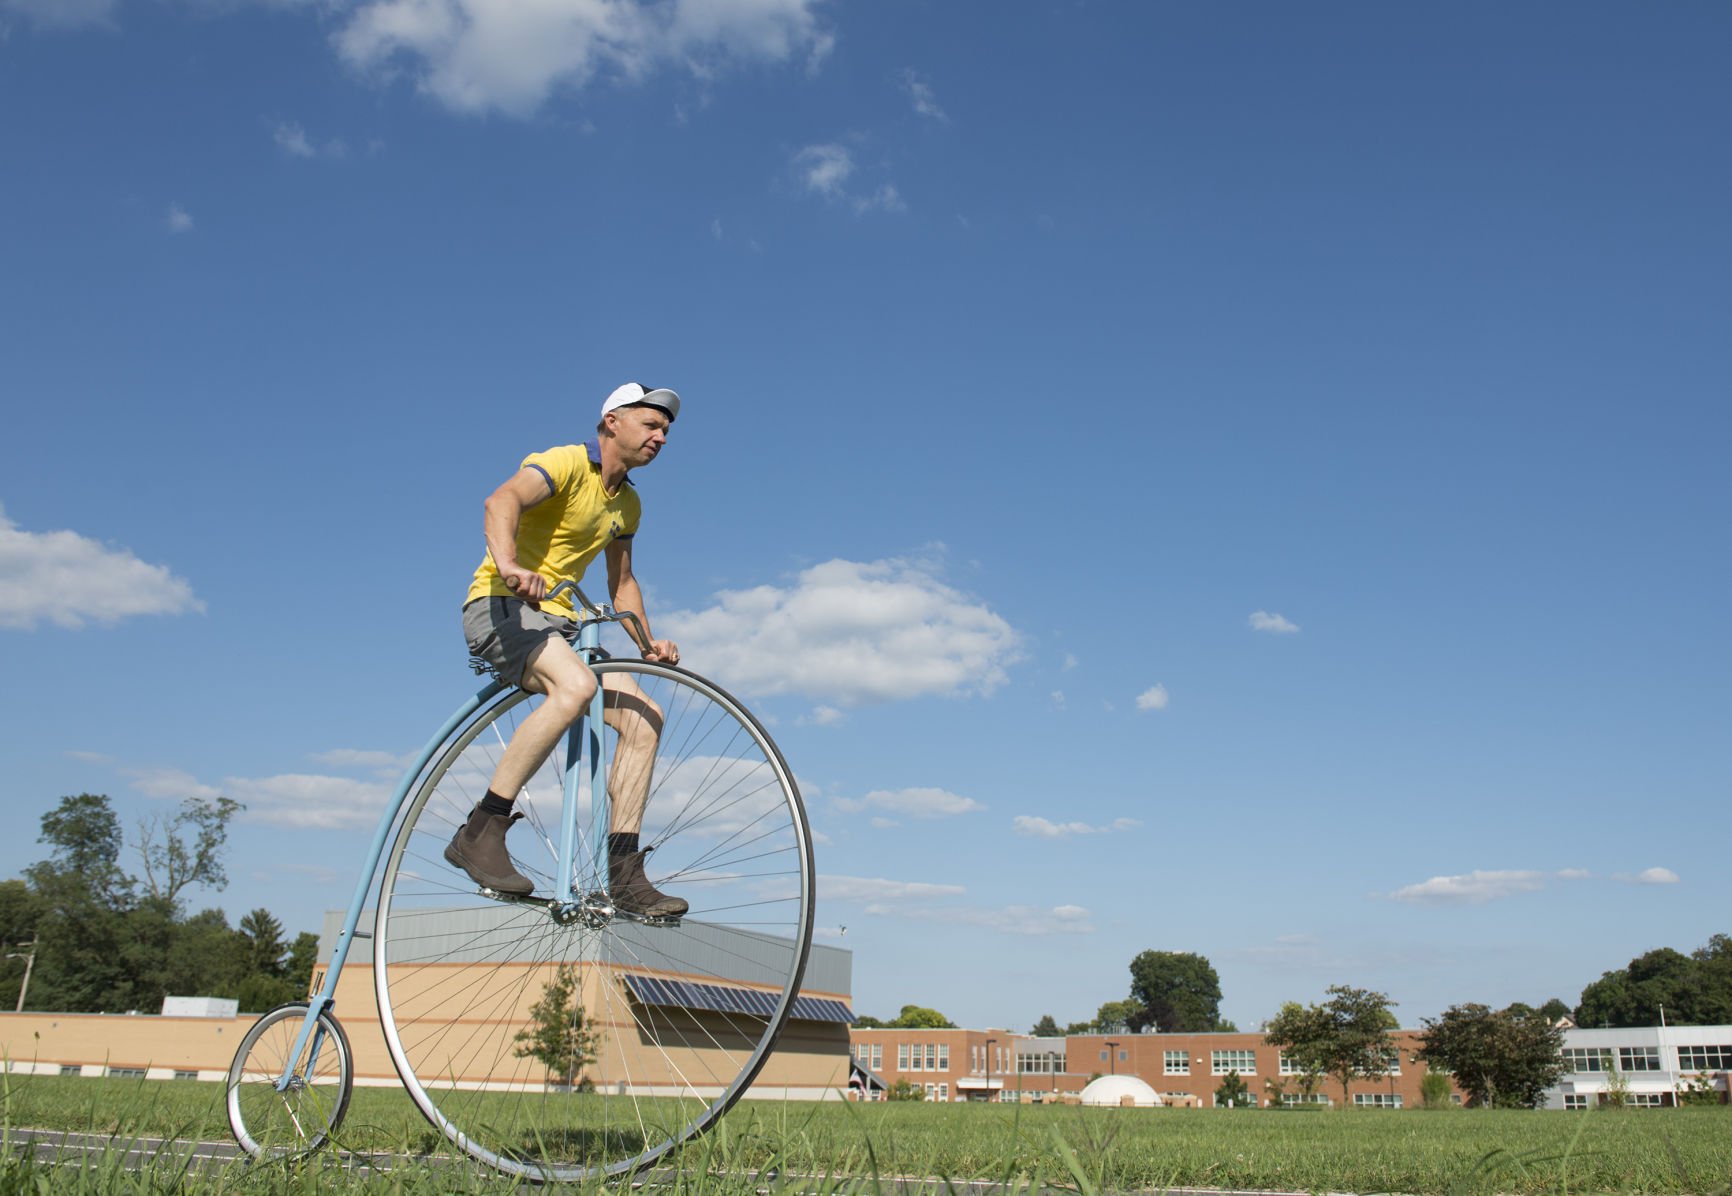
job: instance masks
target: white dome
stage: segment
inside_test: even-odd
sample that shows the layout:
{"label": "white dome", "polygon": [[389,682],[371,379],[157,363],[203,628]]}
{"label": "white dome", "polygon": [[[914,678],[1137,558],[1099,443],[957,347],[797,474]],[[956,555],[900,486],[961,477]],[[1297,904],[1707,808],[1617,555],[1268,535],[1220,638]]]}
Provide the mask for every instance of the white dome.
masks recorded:
{"label": "white dome", "polygon": [[1156,1107],[1162,1104],[1160,1097],[1149,1085],[1137,1077],[1126,1075],[1111,1075],[1096,1079],[1084,1088],[1080,1097],[1082,1105],[1121,1107],[1125,1102],[1124,1098],[1129,1097],[1134,1107]]}

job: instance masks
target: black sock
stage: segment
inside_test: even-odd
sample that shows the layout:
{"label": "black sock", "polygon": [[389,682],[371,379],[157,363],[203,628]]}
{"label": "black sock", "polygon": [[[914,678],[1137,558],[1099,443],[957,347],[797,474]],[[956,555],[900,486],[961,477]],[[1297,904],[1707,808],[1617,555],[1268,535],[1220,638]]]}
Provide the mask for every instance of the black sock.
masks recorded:
{"label": "black sock", "polygon": [[608,835],[608,847],[610,856],[625,855],[635,853],[639,850],[639,833],[627,833],[613,832]]}
{"label": "black sock", "polygon": [[508,815],[512,813],[512,803],[489,789],[477,807],[482,811],[490,814],[503,815]]}

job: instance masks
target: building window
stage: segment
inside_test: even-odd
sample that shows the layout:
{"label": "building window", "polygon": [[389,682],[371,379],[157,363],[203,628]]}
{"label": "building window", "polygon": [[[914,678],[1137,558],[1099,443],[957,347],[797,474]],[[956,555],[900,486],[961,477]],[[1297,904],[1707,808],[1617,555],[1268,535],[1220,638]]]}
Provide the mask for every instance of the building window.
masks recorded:
{"label": "building window", "polygon": [[971,1074],[977,1074],[983,1070],[981,1059],[981,1048],[976,1045],[970,1046],[970,1070]]}
{"label": "building window", "polygon": [[1385,1065],[1383,1075],[1401,1075],[1400,1052],[1399,1049],[1385,1052]]}
{"label": "building window", "polygon": [[1640,1107],[1653,1108],[1664,1107],[1666,1094],[1658,1093],[1628,1093],[1625,1097],[1625,1103],[1631,1107]]}
{"label": "building window", "polygon": [[1236,1071],[1242,1076],[1255,1076],[1255,1056],[1253,1050],[1216,1050],[1211,1053],[1211,1075],[1224,1075]]}
{"label": "building window", "polygon": [[872,1061],[871,1066],[874,1071],[881,1071],[883,1067],[883,1045],[879,1043],[874,1043],[871,1048],[872,1052]]}
{"label": "building window", "polygon": [[64,1064],[60,1066],[59,1073],[62,1077],[73,1076],[80,1076],[82,1073],[82,1066],[76,1064],[68,1065]]}
{"label": "building window", "polygon": [[930,1071],[933,1070],[938,1070],[937,1063],[937,1048],[936,1044],[928,1043],[925,1048],[925,1069]]}
{"label": "building window", "polygon": [[907,1044],[899,1043],[897,1047],[897,1067],[899,1071],[909,1071],[908,1048]]}
{"label": "building window", "polygon": [[1279,1055],[1278,1071],[1281,1076],[1307,1075],[1309,1071],[1287,1053],[1283,1051]]}
{"label": "building window", "polygon": [[1686,1046],[1678,1048],[1680,1070],[1691,1071],[1709,1071],[1732,1070],[1732,1044],[1726,1045],[1696,1046]]}
{"label": "building window", "polygon": [[1128,1061],[1128,1053],[1125,1049],[1118,1051],[1118,1061],[1123,1062]]}
{"label": "building window", "polygon": [[929,1101],[934,1100],[936,1096],[936,1083],[929,1082],[924,1085],[925,1098]]}
{"label": "building window", "polygon": [[949,1048],[948,1043],[944,1043],[938,1045],[938,1071],[950,1071]]}
{"label": "building window", "polygon": [[1569,1110],[1586,1110],[1589,1106],[1587,1094],[1564,1094],[1564,1109]]}
{"label": "building window", "polygon": [[174,1071],[173,1078],[176,1080],[197,1080],[199,1073],[195,1070],[186,1070],[178,1069]]}
{"label": "building window", "polygon": [[1628,1072],[1647,1071],[1660,1071],[1659,1052],[1657,1047],[1619,1047],[1618,1052],[1620,1070]]}
{"label": "building window", "polygon": [[1190,1065],[1188,1052],[1183,1050],[1166,1050],[1164,1054],[1164,1075],[1190,1075]]}
{"label": "building window", "polygon": [[1576,1073],[1596,1073],[1611,1070],[1611,1052],[1603,1048],[1565,1048],[1562,1052],[1563,1060],[1570,1071]]}
{"label": "building window", "polygon": [[1104,1049],[1099,1052],[1099,1061],[1108,1061],[1109,1057],[1109,1052]]}
{"label": "building window", "polygon": [[937,1087],[938,1089],[938,1100],[942,1102],[948,1102],[950,1098],[949,1093],[949,1087],[948,1083],[939,1083]]}
{"label": "building window", "polygon": [[1330,1098],[1322,1093],[1301,1094],[1287,1093],[1282,1095],[1281,1101],[1285,1105],[1315,1104],[1324,1105],[1330,1104]]}
{"label": "building window", "polygon": [[107,1069],[106,1075],[115,1078],[122,1078],[143,1079],[146,1074],[146,1069],[142,1068],[122,1067],[112,1067]]}
{"label": "building window", "polygon": [[1353,1099],[1355,1106],[1377,1108],[1390,1108],[1399,1109],[1403,1107],[1403,1098],[1400,1094],[1378,1093],[1359,1093],[1354,1095]]}

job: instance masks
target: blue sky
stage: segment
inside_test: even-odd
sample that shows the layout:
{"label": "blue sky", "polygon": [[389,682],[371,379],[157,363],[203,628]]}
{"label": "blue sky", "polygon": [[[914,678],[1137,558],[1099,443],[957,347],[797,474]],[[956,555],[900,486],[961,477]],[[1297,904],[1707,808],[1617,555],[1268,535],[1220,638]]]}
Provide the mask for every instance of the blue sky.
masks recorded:
{"label": "blue sky", "polygon": [[481,548],[480,501],[529,451],[584,438],[603,395],[627,378],[678,388],[686,405],[667,452],[638,478],[647,514],[636,554],[658,632],[772,718],[822,834],[820,924],[855,955],[856,1006],[881,1016],[916,1001],[972,1026],[1079,1020],[1126,992],[1128,959],[1144,948],[1202,951],[1222,974],[1224,1014],[1246,1027],[1337,982],[1388,991],[1407,1025],[1457,1002],[1563,999],[1651,946],[1696,947],[1725,926],[1722,876],[1729,804],[1728,451],[1732,12],[1722,5],[1047,4],[565,0],[0,0],[0,614],[8,816],[0,874],[39,858],[37,819],[65,793],[108,792],[130,825],[190,794],[226,793],[249,806],[232,837],[229,889],[195,898],[239,914],[265,904],[297,931],[345,903],[390,771],[470,688],[457,610]]}

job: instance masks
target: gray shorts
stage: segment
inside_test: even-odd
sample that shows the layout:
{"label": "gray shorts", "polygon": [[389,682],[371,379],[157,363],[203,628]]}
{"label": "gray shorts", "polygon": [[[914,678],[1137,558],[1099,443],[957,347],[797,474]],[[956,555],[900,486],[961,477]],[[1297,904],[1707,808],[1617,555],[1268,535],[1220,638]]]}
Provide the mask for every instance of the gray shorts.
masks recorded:
{"label": "gray shorts", "polygon": [[471,666],[478,673],[485,672],[508,684],[520,685],[529,657],[548,639],[556,636],[570,642],[576,634],[578,625],[575,620],[545,613],[514,597],[486,597],[472,600],[463,607],[463,627],[471,655]]}

